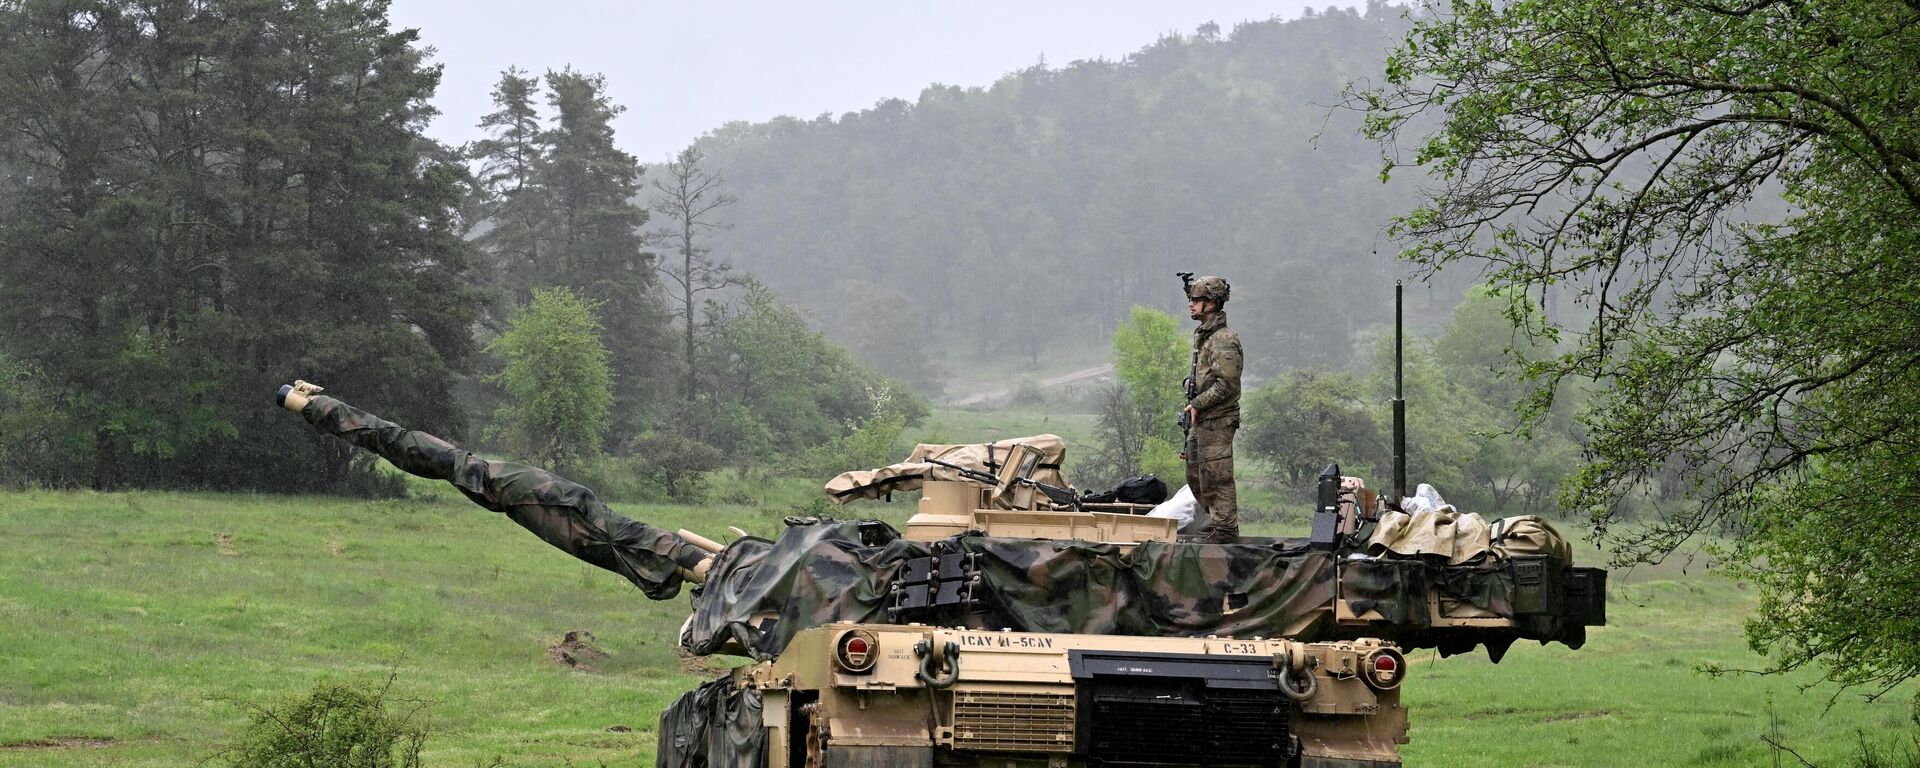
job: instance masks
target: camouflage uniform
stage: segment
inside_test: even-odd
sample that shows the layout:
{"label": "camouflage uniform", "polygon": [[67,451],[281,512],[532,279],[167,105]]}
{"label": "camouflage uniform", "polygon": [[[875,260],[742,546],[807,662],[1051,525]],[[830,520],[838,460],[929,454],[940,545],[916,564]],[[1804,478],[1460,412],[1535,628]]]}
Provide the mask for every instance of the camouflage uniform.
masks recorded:
{"label": "camouflage uniform", "polygon": [[1198,508],[1205,510],[1212,523],[1211,540],[1229,540],[1238,536],[1236,487],[1233,472],[1233,440],[1240,421],[1239,404],[1243,358],[1241,343],[1236,333],[1227,327],[1225,310],[1216,310],[1195,330],[1195,343],[1198,354],[1195,372],[1195,396],[1189,403],[1195,410],[1194,422],[1190,428],[1187,455],[1187,481],[1195,496]]}
{"label": "camouflage uniform", "polygon": [[375,453],[411,475],[448,481],[476,504],[505,515],[554,546],[586,562],[622,575],[654,599],[669,599],[678,593],[683,570],[692,571],[709,555],[670,532],[632,520],[612,511],[588,488],[538,468],[516,463],[486,460],[430,434],[406,429],[329,396],[314,396],[299,413],[317,429]]}

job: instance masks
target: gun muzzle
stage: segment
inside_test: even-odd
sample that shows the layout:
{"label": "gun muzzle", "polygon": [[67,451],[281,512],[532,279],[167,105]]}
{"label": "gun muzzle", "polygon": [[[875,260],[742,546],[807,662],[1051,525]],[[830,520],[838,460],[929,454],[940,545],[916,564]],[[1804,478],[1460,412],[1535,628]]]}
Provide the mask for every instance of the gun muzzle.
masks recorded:
{"label": "gun muzzle", "polygon": [[679,569],[682,578],[692,583],[704,583],[711,569],[713,562],[718,558],[710,556],[704,559],[691,569],[683,568]]}
{"label": "gun muzzle", "polygon": [[[700,549],[716,555],[725,549],[725,545],[693,532],[687,529],[678,529],[675,534],[688,543]],[[696,583],[704,583],[713,563],[718,558],[710,556],[704,559],[692,569],[680,568],[683,579]]]}
{"label": "gun muzzle", "polygon": [[711,553],[717,554],[725,549],[725,545],[702,536],[687,529],[680,529],[675,532],[680,538],[697,547]]}

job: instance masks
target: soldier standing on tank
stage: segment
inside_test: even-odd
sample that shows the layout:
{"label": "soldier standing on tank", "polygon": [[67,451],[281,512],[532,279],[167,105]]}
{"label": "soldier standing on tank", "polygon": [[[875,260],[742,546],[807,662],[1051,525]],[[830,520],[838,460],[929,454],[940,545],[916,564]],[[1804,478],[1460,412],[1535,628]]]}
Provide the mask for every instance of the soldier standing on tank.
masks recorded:
{"label": "soldier standing on tank", "polygon": [[1192,490],[1199,510],[1205,510],[1212,524],[1206,540],[1212,543],[1232,543],[1238,540],[1237,495],[1233,473],[1233,440],[1241,419],[1239,407],[1243,353],[1238,335],[1228,327],[1224,306],[1230,295],[1230,284],[1220,277],[1206,276],[1194,280],[1187,288],[1190,318],[1200,322],[1195,331],[1195,360],[1191,396],[1185,409],[1189,431],[1184,453],[1187,464],[1187,481]]}

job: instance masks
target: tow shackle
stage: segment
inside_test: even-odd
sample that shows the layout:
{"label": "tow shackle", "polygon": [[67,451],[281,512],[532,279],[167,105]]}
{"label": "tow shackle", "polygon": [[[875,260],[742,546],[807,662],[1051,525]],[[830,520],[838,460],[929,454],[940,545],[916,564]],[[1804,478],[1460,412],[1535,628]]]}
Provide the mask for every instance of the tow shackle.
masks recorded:
{"label": "tow shackle", "polygon": [[1303,702],[1313,697],[1317,691],[1317,681],[1313,671],[1318,665],[1318,658],[1306,653],[1304,647],[1294,643],[1288,643],[1284,652],[1274,656],[1274,670],[1278,686],[1283,695],[1297,702]]}
{"label": "tow shackle", "polygon": [[[958,668],[959,646],[950,640],[937,649],[929,639],[922,639],[913,646],[913,651],[919,658],[917,677],[930,688],[943,690],[951,687],[958,682]],[[947,668],[941,675],[934,672],[937,665],[943,665]]]}

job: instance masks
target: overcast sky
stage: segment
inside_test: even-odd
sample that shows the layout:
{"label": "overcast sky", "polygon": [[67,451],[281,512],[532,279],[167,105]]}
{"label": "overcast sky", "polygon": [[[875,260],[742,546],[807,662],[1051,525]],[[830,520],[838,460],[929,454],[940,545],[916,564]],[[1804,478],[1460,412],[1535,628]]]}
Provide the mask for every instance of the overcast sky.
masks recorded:
{"label": "overcast sky", "polygon": [[453,144],[478,138],[477,120],[490,109],[491,87],[509,64],[537,73],[566,66],[606,75],[613,100],[629,109],[616,123],[617,143],[646,163],[663,160],[705,132],[728,121],[855,112],[889,96],[913,100],[927,84],[987,85],[1006,73],[1045,60],[1054,68],[1078,59],[1118,59],[1169,32],[1187,33],[1210,20],[1227,32],[1239,21],[1299,17],[1306,7],[1326,8],[1329,2],[1217,0],[1056,0],[943,2],[878,1],[797,3],[768,0],[649,2],[638,0],[393,0],[390,17],[397,26],[416,27],[446,69],[436,102],[442,113],[429,133]]}

